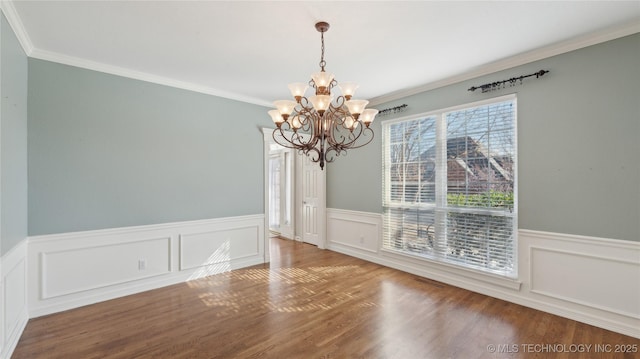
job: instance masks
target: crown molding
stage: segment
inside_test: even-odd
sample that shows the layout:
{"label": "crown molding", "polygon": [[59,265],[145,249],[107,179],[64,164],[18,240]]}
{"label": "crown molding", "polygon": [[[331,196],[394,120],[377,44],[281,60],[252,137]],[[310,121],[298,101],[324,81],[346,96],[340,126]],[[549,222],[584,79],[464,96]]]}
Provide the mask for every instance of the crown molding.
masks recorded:
{"label": "crown molding", "polygon": [[13,1],[4,0],[0,0],[0,8],[5,15],[9,23],[24,51],[28,57],[49,61],[96,71],[143,81],[201,93],[228,99],[267,107],[271,107],[271,103],[263,100],[246,96],[192,83],[120,67],[53,52],[35,48],[14,6]]}
{"label": "crown molding", "polygon": [[30,56],[34,49],[32,42],[14,6],[12,1],[2,0],[0,2],[0,8],[4,14],[10,26],[14,32],[18,40],[27,56]]}
{"label": "crown molding", "polygon": [[267,107],[271,107],[271,104],[263,100],[217,89],[192,83],[152,74],[84,59],[53,52],[38,49],[34,49],[29,57],[86,69],[129,78],[162,85],[196,92],[233,100]]}
{"label": "crown molding", "polygon": [[497,72],[543,59],[583,48],[630,35],[640,32],[640,21],[635,21],[582,36],[517,55],[494,62],[462,74],[450,77],[415,87],[394,92],[369,99],[369,105],[376,105],[396,100],[423,92],[439,88]]}

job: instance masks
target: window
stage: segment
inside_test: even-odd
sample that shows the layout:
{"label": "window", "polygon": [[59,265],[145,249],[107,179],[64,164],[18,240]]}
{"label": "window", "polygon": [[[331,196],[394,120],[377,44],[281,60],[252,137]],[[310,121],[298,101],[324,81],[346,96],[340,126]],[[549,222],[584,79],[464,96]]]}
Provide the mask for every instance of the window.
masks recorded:
{"label": "window", "polygon": [[385,121],[382,126],[384,155],[383,176],[384,180],[383,191],[384,222],[383,249],[509,277],[517,276],[516,255],[517,212],[516,173],[516,96],[508,96],[500,98],[404,119]]}

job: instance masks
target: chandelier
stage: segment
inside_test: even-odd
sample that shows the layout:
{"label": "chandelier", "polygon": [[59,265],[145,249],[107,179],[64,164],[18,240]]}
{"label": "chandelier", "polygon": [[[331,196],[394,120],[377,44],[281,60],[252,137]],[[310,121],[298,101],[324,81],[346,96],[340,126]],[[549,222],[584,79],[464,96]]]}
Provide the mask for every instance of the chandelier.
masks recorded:
{"label": "chandelier", "polygon": [[[369,101],[352,99],[358,85],[352,82],[339,83],[334,79],[334,75],[325,71],[326,63],[324,59],[324,33],[328,31],[330,25],[326,22],[317,22],[314,27],[321,33],[321,49],[320,72],[312,73],[309,83],[293,83],[288,85],[294,100],[280,100],[273,103],[276,108],[268,112],[277,127],[273,132],[273,138],[275,142],[285,147],[295,149],[308,156],[314,162],[318,162],[322,170],[326,163],[333,162],[336,157],[342,154],[346,154],[347,150],[361,147],[371,142],[374,135],[373,130],[369,127],[379,110],[365,108]],[[332,91],[335,87],[339,87],[341,94],[334,100]],[[305,93],[310,86],[315,94],[305,98]]]}

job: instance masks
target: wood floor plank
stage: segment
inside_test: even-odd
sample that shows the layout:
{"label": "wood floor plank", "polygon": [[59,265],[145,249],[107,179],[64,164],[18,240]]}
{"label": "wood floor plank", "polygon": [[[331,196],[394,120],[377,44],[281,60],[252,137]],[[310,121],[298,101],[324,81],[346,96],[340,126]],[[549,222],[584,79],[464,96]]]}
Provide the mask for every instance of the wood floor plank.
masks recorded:
{"label": "wood floor plank", "polygon": [[[271,245],[271,263],[233,271],[30,320],[11,358],[127,358],[377,358],[381,359],[446,358],[639,358],[639,353],[614,353],[614,349],[623,345],[640,350],[640,340],[388,268],[309,245],[275,238]],[[539,346],[526,351],[526,344],[541,345],[592,345],[589,352],[549,354]],[[595,352],[595,344],[610,345],[611,352]],[[490,345],[499,346],[501,353],[491,352]]]}

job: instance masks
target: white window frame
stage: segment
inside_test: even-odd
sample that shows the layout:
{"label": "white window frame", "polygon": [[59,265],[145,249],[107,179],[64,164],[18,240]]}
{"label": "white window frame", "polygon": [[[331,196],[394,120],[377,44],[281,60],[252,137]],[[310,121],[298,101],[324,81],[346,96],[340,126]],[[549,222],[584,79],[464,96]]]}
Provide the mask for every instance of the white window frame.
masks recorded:
{"label": "white window frame", "polygon": [[[435,117],[436,125],[436,142],[435,146],[441,149],[437,154],[436,162],[441,164],[446,158],[446,117],[448,113],[503,102],[511,101],[513,105],[514,120],[513,125],[513,145],[515,149],[513,176],[513,189],[514,193],[513,203],[512,226],[513,246],[511,256],[514,262],[512,271],[508,273],[495,272],[487,268],[476,268],[441,259],[436,256],[425,256],[408,252],[385,247],[385,236],[381,239],[380,250],[388,254],[407,257],[421,261],[434,262],[447,266],[477,273],[490,275],[508,279],[516,279],[518,275],[518,247],[517,243],[518,201],[517,175],[518,171],[517,132],[517,98],[516,94],[512,94],[466,104],[385,121],[382,122],[383,176],[383,208],[393,208],[394,204],[391,200],[391,178],[388,159],[390,141],[389,137],[391,125],[403,122],[431,117]],[[437,171],[435,180],[436,184],[435,203],[427,203],[415,204],[410,207],[421,210],[430,209],[435,209],[435,222],[447,223],[443,217],[451,208],[447,206],[447,171]],[[454,211],[471,213],[492,215],[501,212],[486,208],[456,208]],[[436,232],[437,240],[443,240],[446,230]],[[387,229],[386,218],[383,222],[383,234]],[[398,208],[406,208],[406,205],[398,205]]]}

